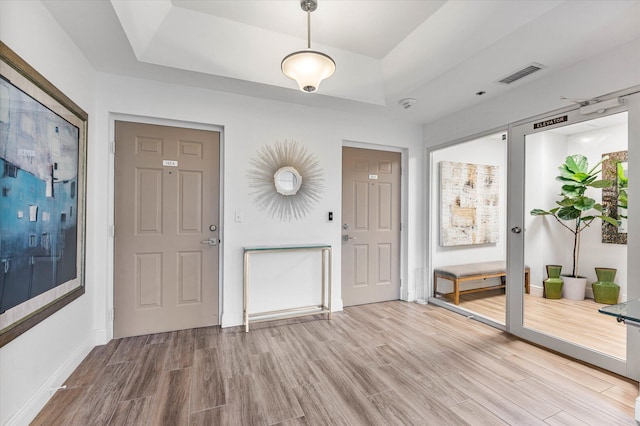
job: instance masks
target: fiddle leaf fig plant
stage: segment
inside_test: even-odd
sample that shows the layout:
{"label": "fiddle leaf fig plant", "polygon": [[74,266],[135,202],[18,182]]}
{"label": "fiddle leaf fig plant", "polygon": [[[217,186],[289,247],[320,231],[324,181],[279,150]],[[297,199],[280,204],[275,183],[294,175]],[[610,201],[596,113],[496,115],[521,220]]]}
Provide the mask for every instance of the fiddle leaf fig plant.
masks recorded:
{"label": "fiddle leaf fig plant", "polygon": [[591,225],[594,220],[599,219],[617,226],[617,220],[611,217],[604,211],[603,206],[585,194],[588,188],[610,188],[614,182],[610,180],[598,180],[598,174],[602,170],[598,169],[605,157],[589,170],[588,160],[585,156],[578,154],[566,157],[565,162],[558,167],[560,174],[555,179],[561,183],[561,193],[562,199],[556,202],[557,206],[549,210],[535,209],[531,210],[530,214],[536,216],[551,216],[573,234],[573,254],[572,277],[578,277],[577,267],[579,259],[580,237],[581,232]]}

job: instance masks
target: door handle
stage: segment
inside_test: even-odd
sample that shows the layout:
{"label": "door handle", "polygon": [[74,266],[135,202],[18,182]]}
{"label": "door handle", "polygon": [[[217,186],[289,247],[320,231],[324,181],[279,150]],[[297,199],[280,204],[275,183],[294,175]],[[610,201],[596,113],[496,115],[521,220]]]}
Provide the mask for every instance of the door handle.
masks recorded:
{"label": "door handle", "polygon": [[219,243],[218,242],[217,238],[210,238],[207,240],[201,241],[201,244],[205,244],[211,246],[215,246]]}
{"label": "door handle", "polygon": [[520,227],[516,226],[512,228],[511,227],[511,231],[516,234],[522,233],[520,232],[522,231]]}
{"label": "door handle", "polygon": [[342,240],[346,242],[347,241],[352,239],[356,239],[356,237],[351,237],[347,234],[342,236]]}

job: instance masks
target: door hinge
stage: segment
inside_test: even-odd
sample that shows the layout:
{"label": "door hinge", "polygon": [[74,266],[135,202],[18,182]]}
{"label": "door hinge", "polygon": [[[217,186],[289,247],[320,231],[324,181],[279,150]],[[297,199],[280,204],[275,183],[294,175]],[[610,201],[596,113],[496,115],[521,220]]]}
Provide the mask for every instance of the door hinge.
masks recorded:
{"label": "door hinge", "polygon": [[110,149],[111,153],[115,155],[116,147],[116,146],[115,142],[111,142],[110,145]]}
{"label": "door hinge", "polygon": [[115,238],[115,225],[112,225],[110,228],[110,236],[113,238]]}

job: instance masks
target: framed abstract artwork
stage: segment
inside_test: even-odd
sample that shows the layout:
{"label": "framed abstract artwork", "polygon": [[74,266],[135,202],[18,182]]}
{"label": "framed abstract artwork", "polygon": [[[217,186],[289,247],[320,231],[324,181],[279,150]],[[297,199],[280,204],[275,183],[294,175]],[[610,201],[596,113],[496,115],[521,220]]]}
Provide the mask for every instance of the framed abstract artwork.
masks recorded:
{"label": "framed abstract artwork", "polygon": [[628,169],[628,151],[619,151],[602,154],[603,159],[602,166],[602,178],[609,180],[615,183],[610,187],[602,189],[602,204],[606,212],[612,217],[616,218],[618,222],[618,227],[602,220],[602,243],[619,244],[627,244],[627,213]]}
{"label": "framed abstract artwork", "polygon": [[453,246],[497,243],[499,231],[498,225],[499,205],[499,170],[498,166],[442,161],[440,161],[440,245],[444,247]]}
{"label": "framed abstract artwork", "polygon": [[86,152],[87,114],[7,46],[0,41],[0,317],[0,346],[3,346],[80,296],[84,293]]}

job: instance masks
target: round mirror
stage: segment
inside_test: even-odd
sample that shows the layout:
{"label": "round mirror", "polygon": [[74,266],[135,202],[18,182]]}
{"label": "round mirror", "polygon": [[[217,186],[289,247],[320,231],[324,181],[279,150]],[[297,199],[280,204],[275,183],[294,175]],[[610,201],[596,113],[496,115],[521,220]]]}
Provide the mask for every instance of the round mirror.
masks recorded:
{"label": "round mirror", "polygon": [[295,168],[287,166],[279,169],[274,173],[274,183],[277,192],[283,195],[295,195],[301,187],[302,181],[302,177]]}

